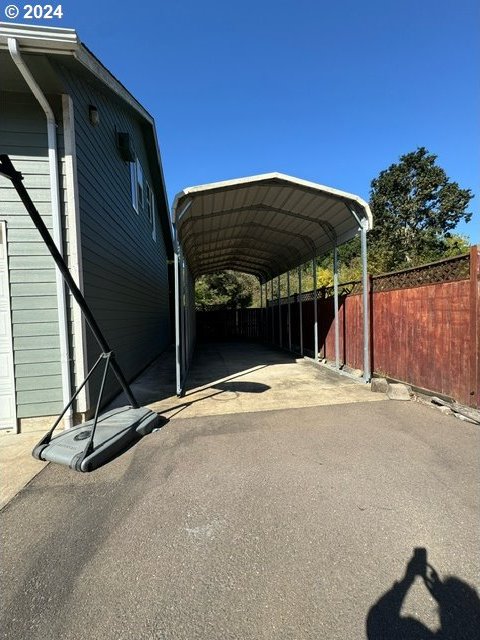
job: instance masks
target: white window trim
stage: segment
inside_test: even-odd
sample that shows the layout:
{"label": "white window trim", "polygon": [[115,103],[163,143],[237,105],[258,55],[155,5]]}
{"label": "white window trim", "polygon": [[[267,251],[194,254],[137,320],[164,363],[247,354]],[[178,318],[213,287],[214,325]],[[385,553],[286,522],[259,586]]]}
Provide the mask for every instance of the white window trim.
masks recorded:
{"label": "white window trim", "polygon": [[[136,178],[137,200],[137,213],[141,207],[143,210],[145,207],[145,196],[144,179],[145,181],[143,169],[138,157],[136,159]],[[141,195],[142,197],[140,202],[139,194],[141,188]]]}
{"label": "white window trim", "polygon": [[150,224],[152,221],[152,190],[148,181],[144,179],[145,191],[145,211],[147,215]]}
{"label": "white window trim", "polygon": [[138,186],[137,161],[136,159],[130,163],[130,173],[131,193],[131,197],[132,205],[137,214],[139,213],[138,190]]}
{"label": "white window trim", "polygon": [[[154,192],[145,176],[143,169],[139,160],[136,156],[134,161],[130,163],[131,198],[133,207],[138,215],[140,211],[140,203],[144,213],[145,213],[152,228],[151,234],[154,241],[157,242],[156,215],[155,197]],[[142,204],[139,200],[139,192],[140,188],[142,196]],[[151,219],[148,216],[148,208],[150,209]]]}
{"label": "white window trim", "polygon": [[150,189],[151,199],[151,205],[152,218],[151,222],[152,226],[152,237],[155,242],[157,241],[156,224],[156,215],[155,198],[154,193],[152,189]]}

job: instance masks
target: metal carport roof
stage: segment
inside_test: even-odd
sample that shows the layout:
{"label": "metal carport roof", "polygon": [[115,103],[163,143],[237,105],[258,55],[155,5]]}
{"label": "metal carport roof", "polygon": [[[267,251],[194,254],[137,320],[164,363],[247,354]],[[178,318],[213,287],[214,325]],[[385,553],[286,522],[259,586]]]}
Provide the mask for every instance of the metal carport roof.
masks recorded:
{"label": "metal carport roof", "polygon": [[173,219],[185,258],[194,277],[211,272],[232,269],[255,274],[263,283],[310,260],[315,256],[319,257],[354,237],[363,226],[367,229],[372,228],[372,216],[368,204],[356,195],[279,173],[270,173],[187,188],[176,196],[173,207]]}
{"label": "metal carport roof", "polygon": [[[316,259],[333,250],[335,347],[335,368],[339,370],[340,355],[339,343],[338,246],[360,233],[361,239],[364,364],[363,376],[365,381],[370,380],[367,257],[367,231],[372,228],[372,216],[368,204],[356,195],[279,173],[270,173],[187,188],[176,196],[173,206],[173,221],[175,228],[175,305],[177,394],[182,395],[195,340],[194,295],[194,281],[199,275],[231,269],[257,275],[261,285],[272,280],[272,303],[273,299],[273,279],[277,277],[278,318],[281,319],[280,276],[287,271],[287,298],[290,311],[289,274],[292,269],[299,267],[299,311],[301,319],[302,308],[301,281],[301,265],[312,260],[314,298],[314,359],[318,362],[318,338],[316,268]],[[303,356],[303,328],[300,332],[300,352]]]}

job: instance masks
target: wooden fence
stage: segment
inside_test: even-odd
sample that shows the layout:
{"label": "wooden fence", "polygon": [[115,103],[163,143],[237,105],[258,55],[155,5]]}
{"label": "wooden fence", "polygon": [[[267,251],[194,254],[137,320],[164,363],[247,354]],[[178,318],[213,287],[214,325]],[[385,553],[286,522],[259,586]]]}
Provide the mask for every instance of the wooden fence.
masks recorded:
{"label": "wooden fence", "polygon": [[[407,270],[368,278],[371,325],[370,343],[372,372],[447,396],[469,406],[480,408],[480,316],[479,247],[473,246],[468,254]],[[197,312],[198,338],[203,339],[261,339],[288,349],[290,335],[292,351],[300,352],[299,331],[300,306],[298,296],[290,298],[290,334],[288,319],[287,299],[268,301],[268,308]],[[351,368],[363,369],[363,336],[361,283],[355,282],[342,285],[339,300],[340,360]],[[319,356],[334,361],[334,320],[333,293],[331,288],[322,288],[317,291],[318,334]],[[313,355],[314,346],[313,321],[313,292],[302,293],[302,320],[304,353]]]}

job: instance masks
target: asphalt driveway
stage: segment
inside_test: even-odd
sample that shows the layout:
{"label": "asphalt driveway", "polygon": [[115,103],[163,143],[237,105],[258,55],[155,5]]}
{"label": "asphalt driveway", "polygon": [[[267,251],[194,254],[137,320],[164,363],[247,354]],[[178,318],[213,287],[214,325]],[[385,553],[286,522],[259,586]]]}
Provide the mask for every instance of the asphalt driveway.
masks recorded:
{"label": "asphalt driveway", "polygon": [[[177,419],[143,440],[116,461],[87,476],[50,464],[1,512],[3,589],[2,632],[4,638],[23,640],[143,639],[168,640],[283,639],[478,638],[479,538],[479,429],[415,403],[371,402]],[[438,575],[429,570],[429,590],[420,575],[425,569],[425,556]]]}

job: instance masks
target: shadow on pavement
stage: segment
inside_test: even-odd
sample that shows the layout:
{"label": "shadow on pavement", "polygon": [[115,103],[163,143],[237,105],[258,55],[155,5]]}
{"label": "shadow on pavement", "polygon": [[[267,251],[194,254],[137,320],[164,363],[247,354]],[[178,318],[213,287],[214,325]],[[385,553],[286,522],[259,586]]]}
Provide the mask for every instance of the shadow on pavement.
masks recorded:
{"label": "shadow on pavement", "polygon": [[[480,640],[480,601],[477,591],[467,583],[454,576],[448,576],[442,581],[434,567],[427,562],[427,553],[425,548],[417,548],[407,564],[404,576],[391,587],[371,608],[368,614],[366,623],[368,640]],[[400,615],[403,603],[417,576],[422,578],[426,587],[438,605],[440,627],[435,633],[417,619]]]}
{"label": "shadow on pavement", "polygon": [[212,388],[222,391],[238,393],[262,393],[272,388],[267,384],[249,381],[225,381],[217,384],[212,385],[211,389]]}

